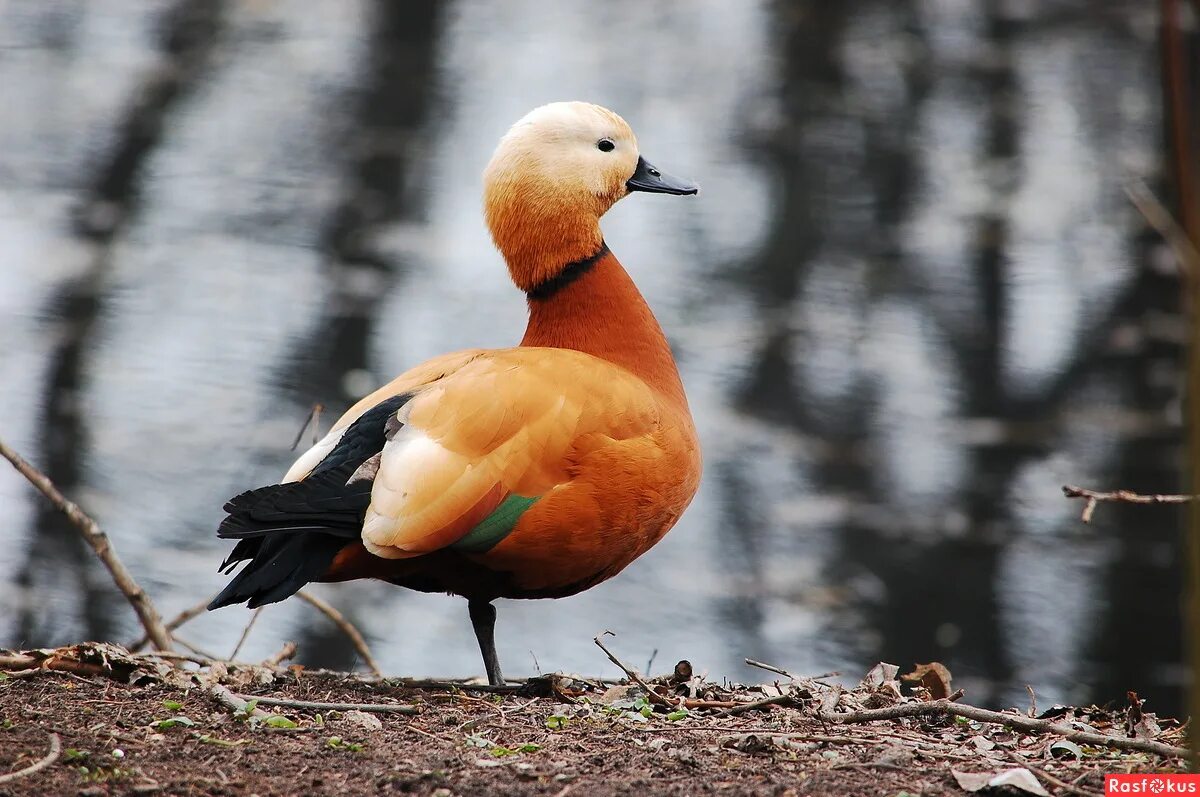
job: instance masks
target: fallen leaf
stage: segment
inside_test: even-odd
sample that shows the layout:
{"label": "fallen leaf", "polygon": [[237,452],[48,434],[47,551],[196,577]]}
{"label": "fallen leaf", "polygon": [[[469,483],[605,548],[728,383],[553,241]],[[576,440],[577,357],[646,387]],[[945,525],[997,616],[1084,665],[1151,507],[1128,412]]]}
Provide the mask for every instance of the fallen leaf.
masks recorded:
{"label": "fallen leaf", "polygon": [[919,684],[928,690],[932,701],[947,698],[953,691],[951,684],[952,677],[950,671],[942,663],[941,662],[918,663],[912,672],[900,676],[900,680],[906,683]]}
{"label": "fallen leaf", "polygon": [[861,682],[862,686],[871,692],[862,702],[864,708],[878,708],[893,704],[902,698],[899,682],[895,679],[899,669],[896,665],[880,662],[873,667],[866,675]]}
{"label": "fallen leaf", "polygon": [[984,751],[988,751],[993,750],[996,746],[995,742],[992,741],[981,735],[975,735],[968,740],[977,750]]}
{"label": "fallen leaf", "polygon": [[1041,797],[1051,797],[1037,779],[1027,768],[1013,768],[997,772],[969,773],[951,769],[953,776],[960,787],[969,792],[977,792],[987,788],[998,788],[1006,786]]}
{"label": "fallen leaf", "polygon": [[1142,711],[1142,706],[1145,701],[1138,698],[1137,692],[1129,691],[1127,697],[1129,704],[1126,714],[1125,730],[1128,736],[1143,739],[1154,739],[1162,733],[1154,714]]}
{"label": "fallen leaf", "polygon": [[883,662],[879,662],[873,667],[868,672],[861,681],[862,686],[875,690],[889,685],[895,683],[896,676],[899,671],[899,666]]}

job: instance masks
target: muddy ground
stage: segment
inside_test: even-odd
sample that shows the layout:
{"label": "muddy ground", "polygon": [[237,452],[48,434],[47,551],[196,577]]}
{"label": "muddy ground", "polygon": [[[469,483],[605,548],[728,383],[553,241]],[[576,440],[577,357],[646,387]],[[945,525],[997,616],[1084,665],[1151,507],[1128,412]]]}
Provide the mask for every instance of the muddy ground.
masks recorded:
{"label": "muddy ground", "polygon": [[[524,693],[494,694],[465,687],[424,688],[293,668],[205,666],[181,671],[160,661],[135,667],[108,646],[110,656],[58,654],[24,668],[12,657],[0,678],[0,795],[372,795],[676,795],[709,794],[798,795],[965,795],[958,773],[995,773],[1024,768],[1032,781],[1022,793],[1101,794],[1104,772],[1178,771],[1183,761],[1176,757],[1063,742],[1055,733],[1018,733],[1005,725],[934,714],[844,725],[817,719],[818,703],[843,709],[918,703],[931,695],[885,678],[846,693],[812,682],[742,689],[696,685],[696,679],[664,678],[652,703],[643,689],[556,678],[529,685]],[[1108,710],[1056,708],[1044,715],[1088,731],[1179,745],[1184,739],[1174,723],[1148,717],[1133,729],[1126,706]],[[238,695],[339,703],[408,705],[417,713],[403,714],[253,705],[238,711]],[[780,701],[730,715],[728,706],[773,697]],[[54,669],[64,661],[92,662],[65,671]],[[235,696],[232,703],[216,694],[224,688]]]}

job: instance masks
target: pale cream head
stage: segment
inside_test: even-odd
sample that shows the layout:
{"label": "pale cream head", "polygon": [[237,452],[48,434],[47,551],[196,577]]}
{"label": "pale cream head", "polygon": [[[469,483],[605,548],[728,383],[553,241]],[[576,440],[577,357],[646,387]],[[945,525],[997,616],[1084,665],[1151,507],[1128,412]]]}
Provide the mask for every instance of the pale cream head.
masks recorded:
{"label": "pale cream head", "polygon": [[514,124],[500,142],[484,174],[485,202],[498,199],[504,190],[518,184],[524,192],[535,195],[545,202],[571,207],[586,206],[598,218],[628,192],[624,184],[634,173],[639,155],[637,141],[629,125],[616,113],[597,105],[581,102],[557,102],[538,107]]}
{"label": "pale cream head", "polygon": [[556,102],[536,108],[512,126],[500,142],[484,173],[484,205],[487,222],[495,243],[505,257],[515,284],[526,292],[559,274],[566,265],[597,254],[603,243],[598,220],[620,199],[634,190],[674,194],[694,194],[699,189],[691,183],[663,174],[640,157],[637,140],[628,124],[619,115],[601,106],[582,102]]}
{"label": "pale cream head", "polygon": [[525,291],[556,275],[568,262],[589,256],[600,248],[602,241],[598,220],[611,206],[628,192],[624,182],[635,172],[638,156],[636,137],[620,116],[600,106],[581,102],[558,102],[536,108],[512,126],[501,140],[484,173],[484,212],[493,238],[508,263],[513,280]]}

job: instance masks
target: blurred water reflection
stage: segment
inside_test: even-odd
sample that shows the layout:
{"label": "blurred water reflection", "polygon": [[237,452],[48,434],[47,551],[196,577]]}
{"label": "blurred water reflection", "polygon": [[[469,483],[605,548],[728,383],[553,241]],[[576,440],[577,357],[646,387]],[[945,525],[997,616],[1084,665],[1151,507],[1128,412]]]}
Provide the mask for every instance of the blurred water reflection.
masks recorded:
{"label": "blurred water reflection", "polygon": [[[509,670],[605,670],[590,636],[610,627],[632,661],[657,653],[660,667],[685,656],[708,671],[742,678],[744,655],[804,671],[862,672],[875,661],[945,661],[979,703],[1022,703],[1028,682],[1043,700],[1108,700],[1133,687],[1164,711],[1179,708],[1177,514],[1166,508],[1103,507],[1087,528],[1057,490],[1065,480],[1159,492],[1176,488],[1179,456],[1177,282],[1161,247],[1128,205],[1121,189],[1132,177],[1156,183],[1160,140],[1153,15],[1138,2],[730,2],[565,4],[364,0],[15,1],[0,6],[0,432],[94,514],[168,615],[218,590],[225,545],[212,536],[225,497],[281,474],[296,427],[314,400],[339,409],[413,362],[456,347],[511,344],[523,329],[524,312],[479,218],[479,172],[506,125],[540,102],[579,97],[614,107],[633,123],[647,156],[705,186],[697,201],[627,200],[606,219],[606,238],[642,286],[676,346],[706,450],[706,481],[692,509],[667,540],[614,581],[567,601],[504,604],[498,643]],[[0,471],[0,601],[0,645],[24,646],[136,635],[132,618],[65,523],[11,473]],[[478,661],[462,601],[360,583],[320,589],[362,627],[391,673],[473,675]],[[244,653],[251,658],[296,638],[306,663],[350,667],[354,655],[320,617],[291,601],[264,613]],[[203,649],[230,650],[247,614],[229,609],[197,620],[185,636]]]}

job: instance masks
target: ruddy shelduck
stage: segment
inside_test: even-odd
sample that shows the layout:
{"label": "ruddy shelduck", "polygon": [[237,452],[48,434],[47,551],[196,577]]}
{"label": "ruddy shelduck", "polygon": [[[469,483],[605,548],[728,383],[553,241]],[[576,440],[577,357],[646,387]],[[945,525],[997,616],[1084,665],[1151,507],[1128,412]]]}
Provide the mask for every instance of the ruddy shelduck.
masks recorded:
{"label": "ruddy shelduck", "polygon": [[538,107],[519,121],[503,137],[483,175],[486,223],[515,283],[527,296],[530,321],[516,348],[467,350],[440,356],[415,367],[349,408],[323,439],[297,459],[279,484],[248,491],[228,501],[218,535],[238,542],[220,570],[249,560],[208,608],[244,602],[251,608],[285,599],[307,583],[379,578],[410,589],[464,595],[491,685],[504,684],[493,638],[496,598],[542,598],[570,596],[612,577],[663,538],[687,507],[699,484],[702,456],[680,377],[665,335],[633,281],[605,244],[598,221],[618,200],[635,191],[680,195],[697,194],[697,185],[661,172],[640,156],[636,137],[622,117],[600,106],[565,101]]}

